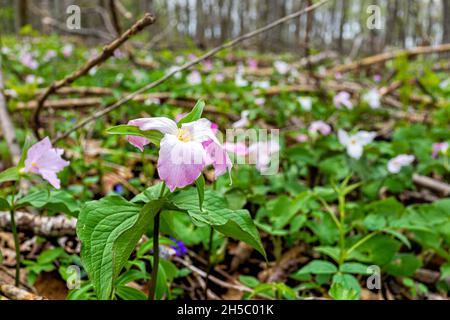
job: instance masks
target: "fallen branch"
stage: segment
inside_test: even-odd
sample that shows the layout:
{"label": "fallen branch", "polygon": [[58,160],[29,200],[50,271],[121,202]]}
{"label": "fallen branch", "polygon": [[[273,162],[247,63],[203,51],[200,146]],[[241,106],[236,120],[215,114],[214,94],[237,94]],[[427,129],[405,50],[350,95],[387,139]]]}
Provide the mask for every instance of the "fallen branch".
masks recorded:
{"label": "fallen branch", "polygon": [[[63,215],[54,216],[50,217],[31,214],[26,212],[16,212],[15,216],[18,230],[22,232],[30,232],[36,235],[48,237],[74,236],[76,227],[76,218],[69,218]],[[6,231],[10,231],[11,225],[10,216],[9,212],[0,212],[0,230]]]}
{"label": "fallen branch", "polygon": [[46,298],[36,295],[25,290],[19,288],[13,285],[5,283],[4,281],[0,280],[0,294],[11,300],[47,300]]}
{"label": "fallen branch", "polygon": [[398,50],[390,52],[383,53],[368,57],[362,59],[358,61],[352,63],[341,65],[336,66],[328,70],[327,73],[332,75],[338,73],[343,73],[368,67],[374,64],[381,63],[394,59],[401,56],[405,56],[409,58],[419,55],[437,53],[441,53],[445,52],[450,51],[450,43],[433,46],[427,46],[417,47],[410,49]]}
{"label": "fallen branch", "polygon": [[142,87],[133,93],[126,96],[110,106],[103,109],[95,113],[91,116],[82,121],[69,130],[53,139],[53,143],[54,143],[68,136],[73,132],[83,127],[87,124],[115,110],[138,95],[146,91],[159,85],[169,79],[177,73],[185,70],[209,58],[219,52],[225,49],[230,48],[243,41],[249,39],[273,28],[295,18],[296,18],[321,6],[328,2],[330,0],[324,0],[313,5],[277,20],[261,28],[238,37],[233,40],[215,48],[209,51],[203,55],[171,71],[161,78]]}
{"label": "fallen branch", "polygon": [[429,177],[416,174],[413,174],[413,182],[418,185],[422,187],[428,188],[434,191],[436,191],[440,193],[444,196],[446,196],[450,195],[450,185],[448,184]]}
{"label": "fallen branch", "polygon": [[[252,289],[241,284],[240,285],[234,284],[229,283],[221,280],[209,274],[208,278],[210,281],[220,286],[228,289],[232,289],[244,292],[253,292],[253,290]],[[200,275],[201,277],[206,278],[206,272],[205,272],[198,268],[190,264],[184,260],[178,257],[174,257],[174,261],[178,262],[187,268],[196,273]]]}
{"label": "fallen branch", "polygon": [[59,89],[69,85],[77,79],[88,73],[94,66],[99,65],[104,62],[113,55],[115,50],[128,40],[130,37],[139,32],[145,27],[154,23],[155,19],[153,15],[147,13],[129,29],[123,33],[120,37],[116,39],[104,47],[102,53],[90,60],[80,68],[68,76],[61,80],[52,83],[38,99],[38,104],[33,116],[33,123],[34,131],[37,137],[40,137],[39,130],[41,124],[40,119],[40,113],[44,106],[45,100]]}
{"label": "fallen branch", "polygon": [[[76,98],[45,101],[44,108],[61,109],[79,108],[98,107],[102,105],[102,98],[89,97],[91,98]],[[145,102],[146,100],[157,99],[161,102],[188,110],[192,109],[196,102],[196,100],[192,98],[170,98],[171,93],[167,92],[160,93],[154,93],[138,95],[133,98],[132,101],[139,102]],[[240,117],[234,114],[221,111],[215,107],[210,105],[207,105],[204,110],[205,113],[224,117],[232,121],[237,121]],[[16,107],[16,111],[32,110],[37,108],[38,102],[36,101],[31,101],[27,102],[19,102]]]}

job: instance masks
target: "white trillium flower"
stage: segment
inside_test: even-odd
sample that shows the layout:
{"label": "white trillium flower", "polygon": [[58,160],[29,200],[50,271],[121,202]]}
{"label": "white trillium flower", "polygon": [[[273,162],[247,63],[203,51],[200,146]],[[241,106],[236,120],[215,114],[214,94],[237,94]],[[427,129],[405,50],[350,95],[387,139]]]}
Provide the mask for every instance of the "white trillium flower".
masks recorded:
{"label": "white trillium flower", "polygon": [[248,117],[251,111],[245,110],[241,112],[241,119],[233,123],[232,126],[234,128],[241,128],[246,127],[249,123]]}
{"label": "white trillium flower", "polygon": [[298,97],[297,100],[301,106],[303,110],[307,111],[311,111],[312,109],[312,98],[310,97]]}
{"label": "white trillium flower", "polygon": [[377,89],[375,88],[373,88],[365,94],[364,93],[363,100],[373,109],[378,109],[380,106],[380,96]]}
{"label": "white trillium flower", "polygon": [[410,165],[415,159],[416,158],[412,155],[405,154],[401,154],[388,161],[387,168],[390,173],[398,173],[400,172],[402,167]]}
{"label": "white trillium flower", "polygon": [[274,63],[274,67],[279,74],[284,75],[288,73],[290,69],[290,65],[287,63],[283,61],[275,61]]}
{"label": "white trillium flower", "polygon": [[187,77],[187,82],[191,85],[196,85],[201,84],[202,80],[201,73],[195,70],[194,69]]}
{"label": "white trillium flower", "polygon": [[[179,69],[179,67],[177,66],[171,66],[171,67],[167,69],[165,75],[166,73],[166,75],[175,71]],[[181,74],[180,72],[176,72],[173,76],[173,78],[178,79],[180,79],[182,75]]]}
{"label": "white trillium flower", "polygon": [[270,82],[268,81],[254,81],[252,85],[254,88],[267,89],[270,87]]}
{"label": "white trillium flower", "polygon": [[376,135],[376,132],[360,131],[353,135],[350,135],[345,131],[341,129],[338,132],[338,139],[341,144],[346,147],[347,153],[349,156],[355,159],[359,159],[363,153],[364,146],[372,142]]}
{"label": "white trillium flower", "polygon": [[244,87],[248,85],[248,81],[244,79],[241,73],[237,73],[235,77],[235,85],[238,87]]}

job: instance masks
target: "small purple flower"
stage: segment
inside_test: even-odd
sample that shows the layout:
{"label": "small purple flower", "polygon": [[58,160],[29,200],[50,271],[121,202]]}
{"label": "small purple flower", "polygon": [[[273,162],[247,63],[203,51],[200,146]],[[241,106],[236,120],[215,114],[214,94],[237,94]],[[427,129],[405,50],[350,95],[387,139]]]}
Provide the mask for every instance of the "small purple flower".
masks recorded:
{"label": "small purple flower", "polygon": [[170,237],[170,239],[176,244],[172,245],[171,244],[171,248],[175,250],[177,256],[180,257],[187,253],[188,251],[187,247],[185,245],[181,240],[177,240],[176,238]]}
{"label": "small purple flower", "polygon": [[124,189],[122,184],[116,184],[114,187],[114,192],[120,194],[122,194],[124,190]]}
{"label": "small purple flower", "polygon": [[212,60],[208,59],[203,62],[203,69],[204,71],[208,71],[212,70],[213,66],[213,64]]}
{"label": "small purple flower", "polygon": [[379,82],[383,79],[382,78],[380,74],[375,74],[373,77],[374,81],[378,83]]}
{"label": "small purple flower", "polygon": [[76,122],[76,117],[75,119],[74,117],[70,119],[70,122],[73,124],[77,123]]}
{"label": "small purple flower", "polygon": [[443,154],[447,152],[449,146],[447,142],[440,142],[436,143],[433,143],[432,148],[432,156],[433,158],[437,158],[439,153],[443,153]]}
{"label": "small purple flower", "polygon": [[33,58],[32,54],[28,52],[24,52],[20,57],[20,60],[22,64],[29,68],[33,70],[37,69],[39,65],[37,61]]}

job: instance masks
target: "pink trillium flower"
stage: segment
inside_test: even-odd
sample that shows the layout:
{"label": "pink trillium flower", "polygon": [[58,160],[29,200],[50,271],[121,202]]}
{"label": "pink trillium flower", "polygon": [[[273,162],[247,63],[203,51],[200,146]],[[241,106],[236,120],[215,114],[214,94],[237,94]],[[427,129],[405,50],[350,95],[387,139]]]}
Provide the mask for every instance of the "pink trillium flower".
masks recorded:
{"label": "pink trillium flower", "polygon": [[414,160],[416,158],[412,155],[402,154],[395,157],[388,161],[387,168],[390,173],[399,173],[402,167],[410,165]]}
{"label": "pink trillium flower", "polygon": [[195,70],[194,69],[187,77],[187,82],[191,85],[196,85],[201,84],[202,80],[201,73]]}
{"label": "pink trillium flower", "polygon": [[217,82],[223,82],[225,78],[224,74],[222,73],[218,73],[214,76],[214,80]]}
{"label": "pink trillium flower", "polygon": [[213,69],[213,64],[212,60],[208,60],[210,59],[203,61],[203,70],[205,71],[209,71]]}
{"label": "pink trillium flower", "polygon": [[350,102],[350,97],[351,97],[349,93],[345,91],[342,91],[333,97],[333,102],[336,107],[336,108],[340,108],[343,106],[350,110],[353,108],[353,105],[351,101]]}
{"label": "pink trillium flower", "polygon": [[43,59],[47,62],[56,57],[57,55],[56,51],[52,50],[48,50],[45,55]]}
{"label": "pink trillium flower", "polygon": [[65,58],[69,58],[72,55],[73,51],[73,45],[71,44],[68,44],[64,45],[62,49],[62,53]]}
{"label": "pink trillium flower", "polygon": [[56,174],[69,165],[69,161],[63,160],[61,156],[65,150],[61,149],[53,148],[51,144],[50,139],[46,137],[29,148],[25,162],[24,172],[29,172],[39,174],[53,186],[57,189],[60,189],[60,181]]}
{"label": "pink trillium flower", "polygon": [[246,127],[249,123],[248,117],[250,113],[250,111],[249,110],[245,110],[241,112],[241,119],[233,123],[232,126],[234,128],[241,128]]}
{"label": "pink trillium flower", "polygon": [[290,69],[290,65],[288,63],[279,60],[274,62],[274,67],[279,74],[284,75],[288,73]]}
{"label": "pink trillium flower", "polygon": [[374,132],[360,131],[353,135],[350,135],[345,131],[341,129],[338,132],[338,139],[341,144],[345,147],[349,156],[355,159],[359,159],[363,153],[364,146],[372,142],[376,135],[376,133]]}
{"label": "pink trillium flower", "polygon": [[433,143],[432,148],[432,156],[433,158],[437,158],[437,157],[440,152],[444,154],[447,152],[449,146],[447,142],[440,142],[436,143]]}
{"label": "pink trillium flower", "polygon": [[250,58],[247,60],[247,64],[248,66],[251,70],[255,70],[258,69],[258,61],[256,59]]}
{"label": "pink trillium flower", "polygon": [[28,52],[24,52],[20,57],[20,60],[22,64],[29,68],[33,70],[37,69],[39,65],[37,61],[33,58],[32,54]]}
{"label": "pink trillium flower", "polygon": [[382,78],[380,74],[376,74],[373,76],[373,80],[378,83],[379,82],[383,79]]}
{"label": "pink trillium flower", "polygon": [[298,134],[294,139],[298,142],[302,143],[308,141],[308,136],[304,134]]}
{"label": "pink trillium flower", "polygon": [[[159,159],[158,158],[157,168],[159,176],[167,185],[172,192],[177,188],[182,188],[195,182],[205,167],[210,164],[214,167],[215,173],[215,178],[231,170],[232,164],[225,149],[220,143],[211,128],[211,122],[204,118],[188,123],[183,123],[179,129],[173,120],[163,117],[155,117],[153,118],[142,118],[129,121],[128,125],[133,125],[139,127],[141,131],[152,130],[156,130],[162,133],[163,137],[160,142]],[[132,136],[128,136],[128,141],[142,151],[145,145],[150,142],[147,138]]]}
{"label": "pink trillium flower", "polygon": [[319,132],[323,135],[329,135],[331,132],[331,126],[329,125],[325,122],[321,120],[317,121],[315,121],[311,123],[308,129],[309,133],[314,134],[315,134],[318,132]]}

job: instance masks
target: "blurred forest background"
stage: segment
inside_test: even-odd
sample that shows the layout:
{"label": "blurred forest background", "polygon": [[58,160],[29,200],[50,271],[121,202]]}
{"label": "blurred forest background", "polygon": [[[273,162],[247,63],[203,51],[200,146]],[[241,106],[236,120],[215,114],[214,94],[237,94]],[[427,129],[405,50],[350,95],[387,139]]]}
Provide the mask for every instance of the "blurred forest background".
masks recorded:
{"label": "blurred forest background", "polygon": [[[371,54],[393,47],[412,47],[450,42],[450,0],[336,0],[327,7],[285,24],[246,43],[247,48],[256,48],[263,51],[287,51],[303,53],[306,43],[315,50],[334,50],[351,57]],[[131,25],[135,18],[148,11],[155,14],[158,20],[156,24],[147,30],[149,41],[162,48],[178,48],[193,45],[202,48],[217,45],[225,40],[254,29],[311,4],[311,0],[153,0],[118,0],[118,11]],[[66,33],[65,27],[66,9],[71,3],[81,6],[81,30],[72,30],[92,36],[92,44],[97,43],[108,35],[110,30],[114,30],[115,18],[109,16],[112,0],[79,1],[63,0],[0,0],[0,24],[4,33],[18,33],[25,25],[30,25],[36,30],[45,34],[54,32]],[[367,7],[372,4],[381,7],[381,29],[370,29],[365,26],[369,15],[366,11]]]}

